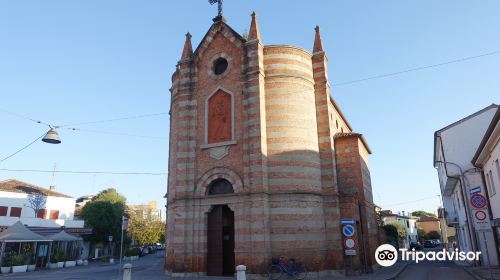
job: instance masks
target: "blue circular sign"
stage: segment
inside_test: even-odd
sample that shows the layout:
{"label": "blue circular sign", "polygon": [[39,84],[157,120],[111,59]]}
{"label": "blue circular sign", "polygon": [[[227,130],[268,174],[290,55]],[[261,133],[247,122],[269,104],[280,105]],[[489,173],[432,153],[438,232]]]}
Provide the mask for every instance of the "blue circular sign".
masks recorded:
{"label": "blue circular sign", "polygon": [[480,209],[486,207],[487,203],[487,201],[485,197],[483,195],[479,194],[473,194],[470,200],[472,205],[473,206]]}
{"label": "blue circular sign", "polygon": [[343,232],[344,236],[350,237],[354,236],[355,232],[355,228],[351,225],[344,225],[342,229],[342,234]]}

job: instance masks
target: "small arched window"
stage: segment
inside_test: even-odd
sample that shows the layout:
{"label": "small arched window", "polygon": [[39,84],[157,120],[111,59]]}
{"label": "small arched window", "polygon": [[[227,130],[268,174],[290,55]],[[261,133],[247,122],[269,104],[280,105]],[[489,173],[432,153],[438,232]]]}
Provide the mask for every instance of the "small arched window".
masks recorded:
{"label": "small arched window", "polygon": [[208,195],[212,195],[227,194],[234,193],[234,190],[231,183],[228,181],[224,179],[219,179],[217,180],[216,180],[211,183],[210,184],[208,188]]}

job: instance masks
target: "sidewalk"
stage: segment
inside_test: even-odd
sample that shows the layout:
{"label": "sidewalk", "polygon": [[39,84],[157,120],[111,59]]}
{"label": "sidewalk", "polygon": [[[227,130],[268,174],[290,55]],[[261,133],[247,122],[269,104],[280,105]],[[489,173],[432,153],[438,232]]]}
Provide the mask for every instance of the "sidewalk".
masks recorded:
{"label": "sidewalk", "polygon": [[378,269],[372,273],[359,276],[349,277],[343,277],[325,278],[325,280],[339,280],[343,279],[356,280],[389,280],[396,279],[404,270],[408,266],[408,262],[399,261],[391,267],[382,267]]}
{"label": "sidewalk", "polygon": [[487,267],[483,266],[473,267],[468,266],[470,267],[463,267],[463,269],[473,277],[478,280],[500,280],[500,266],[495,266]]}
{"label": "sidewalk", "polygon": [[[372,273],[359,276],[330,276],[318,277],[312,273],[307,275],[306,280],[389,280],[396,279],[404,270],[409,263],[400,261],[391,267],[383,268],[378,269]],[[236,277],[219,277],[201,276],[199,277],[169,277],[163,278],[170,280],[234,280]],[[286,275],[279,280],[293,280],[293,277],[289,277]],[[267,279],[267,277],[263,274],[261,279]]]}

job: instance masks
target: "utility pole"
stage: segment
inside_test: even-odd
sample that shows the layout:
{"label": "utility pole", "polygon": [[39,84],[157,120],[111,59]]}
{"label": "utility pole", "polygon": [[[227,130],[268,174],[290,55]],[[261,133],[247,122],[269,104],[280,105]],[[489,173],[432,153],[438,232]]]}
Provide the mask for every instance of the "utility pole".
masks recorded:
{"label": "utility pole", "polygon": [[124,232],[128,227],[128,217],[126,216],[122,216],[121,234],[120,251],[119,261],[119,265],[118,270],[119,268],[119,275],[122,270],[123,249],[123,240]]}

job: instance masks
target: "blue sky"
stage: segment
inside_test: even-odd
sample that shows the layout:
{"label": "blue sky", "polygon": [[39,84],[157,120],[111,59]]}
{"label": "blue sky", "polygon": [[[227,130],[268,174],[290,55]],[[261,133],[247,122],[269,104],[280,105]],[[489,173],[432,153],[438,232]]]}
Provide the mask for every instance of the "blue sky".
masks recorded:
{"label": "blue sky", "polygon": [[[492,103],[500,103],[500,55],[494,55],[415,72],[341,86],[334,84],[429,65],[500,50],[500,1],[286,1],[282,0],[230,1],[225,0],[225,16],[232,27],[240,33],[248,29],[253,9],[257,12],[264,44],[291,44],[312,49],[315,25],[320,24],[325,47],[328,57],[333,96],[355,130],[364,134],[373,151],[371,158],[372,183],[375,202],[385,208],[409,211],[420,209],[434,211],[438,204],[439,188],[436,172],[432,165],[433,132]],[[191,32],[195,47],[210,26],[217,9],[206,1],[127,0],[45,1],[5,0],[0,2],[0,108],[56,125],[110,119],[138,115],[169,112],[170,77],[181,54],[185,32]],[[32,169],[51,170],[55,162],[58,170],[132,172],[166,172],[168,156],[168,115],[154,117],[78,126],[82,129],[123,133],[151,137],[145,138],[60,129],[62,145],[49,145],[39,141],[24,151],[0,164],[0,169]],[[94,174],[56,174],[54,180],[50,173],[0,171],[0,179],[16,178],[46,187],[54,181],[59,191],[75,196],[95,193],[107,187],[116,187],[132,204],[156,200],[162,205],[167,183],[166,176],[143,176]],[[7,156],[40,136],[48,127],[0,112],[0,158]]]}

